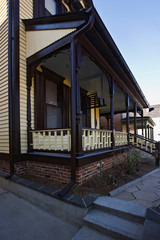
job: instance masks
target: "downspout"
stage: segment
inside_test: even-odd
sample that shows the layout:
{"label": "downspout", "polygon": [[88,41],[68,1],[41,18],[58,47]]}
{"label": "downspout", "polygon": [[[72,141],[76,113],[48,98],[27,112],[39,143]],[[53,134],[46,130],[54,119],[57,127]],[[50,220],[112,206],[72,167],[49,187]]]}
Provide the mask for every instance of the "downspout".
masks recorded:
{"label": "downspout", "polygon": [[[76,62],[77,53],[76,55],[77,40],[79,36],[86,33],[93,27],[95,18],[94,19],[94,15],[92,11],[92,7],[91,7],[85,11],[87,12],[85,13],[90,14],[89,19],[89,20],[86,25],[83,26],[80,30],[76,32],[71,42],[71,57],[72,67],[71,71],[72,77],[72,85],[75,84],[76,84],[76,78],[77,60]],[[71,158],[72,164],[71,175],[71,179],[72,181],[76,181],[76,107],[74,107],[74,111],[72,112],[71,125]],[[71,104],[73,104],[73,101],[71,101]],[[74,94],[76,94],[75,92]],[[74,104],[75,106],[75,103]]]}
{"label": "downspout", "polygon": [[[74,107],[74,111],[72,112],[71,123],[71,180],[69,184],[58,194],[62,198],[75,183],[76,179],[76,107]],[[92,7],[91,7],[85,11],[87,12],[85,13],[90,14],[88,22],[82,28],[76,32],[71,42],[71,57],[72,67],[71,71],[72,75],[72,85],[74,80],[74,84],[77,84],[75,83],[76,73],[76,48],[77,40],[80,35],[84,34],[90,30],[93,27],[95,18],[93,13],[92,11]],[[72,100],[71,103],[72,104],[73,104]],[[76,94],[75,92],[74,94]]]}
{"label": "downspout", "polygon": [[8,5],[9,12],[9,16],[8,39],[8,82],[9,100],[9,143],[10,161],[10,171],[9,175],[6,176],[6,179],[10,179],[13,176],[14,172],[14,165],[13,148],[13,124],[12,126],[13,118],[13,111],[12,98],[13,100],[12,91],[12,0],[9,0],[9,7]]}
{"label": "downspout", "polygon": [[[17,63],[19,56],[17,57],[19,53],[19,49],[18,49],[16,53],[15,52],[15,47],[19,48],[19,46],[17,39],[18,38],[19,38],[19,1],[11,0],[9,0],[9,5],[8,10],[9,14],[8,19],[9,17],[8,36],[8,83],[9,103],[9,142],[10,162],[10,171],[9,175],[6,176],[6,179],[10,179],[13,176],[14,172],[14,156],[17,150],[15,150],[19,147],[19,143],[15,141],[16,131],[16,127],[15,127],[18,122],[15,122],[15,112],[17,111],[17,115],[19,115],[18,112],[19,113],[18,109],[15,109],[15,102],[13,101],[17,101],[17,97],[15,95],[16,88],[18,88],[18,86],[15,87],[17,78],[17,76],[19,73],[19,63]],[[17,35],[17,30],[18,32],[18,37]]]}

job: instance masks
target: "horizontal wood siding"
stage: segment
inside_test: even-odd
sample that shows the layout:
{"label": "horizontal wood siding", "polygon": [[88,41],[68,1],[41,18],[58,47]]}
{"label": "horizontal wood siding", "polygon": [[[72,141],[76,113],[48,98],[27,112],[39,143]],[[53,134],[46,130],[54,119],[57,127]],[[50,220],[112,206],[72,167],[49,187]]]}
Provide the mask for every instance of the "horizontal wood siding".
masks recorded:
{"label": "horizontal wood siding", "polygon": [[[20,120],[21,140],[21,153],[26,153],[27,151],[27,93],[26,82],[27,78],[26,63],[26,36],[25,27],[22,21],[22,19],[28,19],[33,18],[33,0],[20,0]],[[34,101],[34,87],[32,84],[31,92],[31,96],[32,116],[32,127],[34,127]]]}
{"label": "horizontal wood siding", "polygon": [[9,153],[9,107],[8,102],[9,104],[8,97],[8,0],[2,0],[4,1],[0,1],[0,152],[3,153]]}

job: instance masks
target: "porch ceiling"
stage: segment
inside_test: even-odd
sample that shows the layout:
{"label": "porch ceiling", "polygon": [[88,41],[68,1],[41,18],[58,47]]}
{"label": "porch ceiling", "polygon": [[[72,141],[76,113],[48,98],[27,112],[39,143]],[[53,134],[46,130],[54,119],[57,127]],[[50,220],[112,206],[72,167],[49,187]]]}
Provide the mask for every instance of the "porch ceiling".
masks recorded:
{"label": "porch ceiling", "polygon": [[[80,71],[80,87],[88,92],[95,92],[97,93],[99,98],[104,98],[106,106],[101,108],[100,109],[100,114],[105,114],[110,113],[110,103],[109,86],[108,79],[106,75],[89,57],[85,56],[82,60]],[[70,53],[69,49],[68,49],[53,55],[53,56],[46,60],[41,63],[41,66],[44,66],[54,72],[61,76],[69,82],[71,83],[71,70],[70,57]],[[124,93],[123,93],[119,87],[115,85],[114,106],[115,113],[124,112],[126,112],[125,99]],[[133,107],[133,103],[130,103],[130,111],[132,111]]]}

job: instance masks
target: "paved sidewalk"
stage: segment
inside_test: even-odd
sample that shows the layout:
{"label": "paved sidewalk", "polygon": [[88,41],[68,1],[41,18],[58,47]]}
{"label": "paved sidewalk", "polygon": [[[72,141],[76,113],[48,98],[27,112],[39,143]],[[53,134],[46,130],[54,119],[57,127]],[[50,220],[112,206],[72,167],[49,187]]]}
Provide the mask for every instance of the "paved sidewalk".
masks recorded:
{"label": "paved sidewalk", "polygon": [[139,182],[134,184],[133,186],[126,189],[122,192],[114,196],[116,198],[128,201],[142,205],[149,207],[156,207],[160,208],[160,168],[159,168],[151,174],[151,175]]}
{"label": "paved sidewalk", "polygon": [[79,229],[69,224],[57,218],[25,200],[1,188],[0,189],[0,239],[11,240],[41,240],[70,240]]}

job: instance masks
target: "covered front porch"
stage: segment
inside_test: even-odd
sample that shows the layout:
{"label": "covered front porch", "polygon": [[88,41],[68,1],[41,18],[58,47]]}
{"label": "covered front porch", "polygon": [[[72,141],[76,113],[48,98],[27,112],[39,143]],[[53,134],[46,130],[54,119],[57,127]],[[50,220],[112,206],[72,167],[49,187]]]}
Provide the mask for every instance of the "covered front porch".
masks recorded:
{"label": "covered front porch", "polygon": [[[107,157],[107,153],[115,152],[128,147],[130,142],[129,133],[129,112],[134,112],[134,116],[144,108],[149,106],[137,83],[104,25],[94,9],[90,9],[81,13],[64,14],[63,16],[54,16],[46,18],[46,22],[39,19],[25,20],[28,47],[27,54],[27,116],[28,138],[28,154],[43,153],[43,158],[52,155],[54,160],[58,156],[70,159],[70,163],[66,162],[71,166],[71,179],[75,180],[77,166],[88,164],[88,161],[84,162],[87,157],[90,163],[95,161],[102,160]],[[115,114],[126,113],[126,131],[122,132],[115,124]],[[30,95],[33,88],[34,86],[34,97]],[[47,33],[51,38],[46,40]],[[84,158],[84,161],[78,162]]]}

